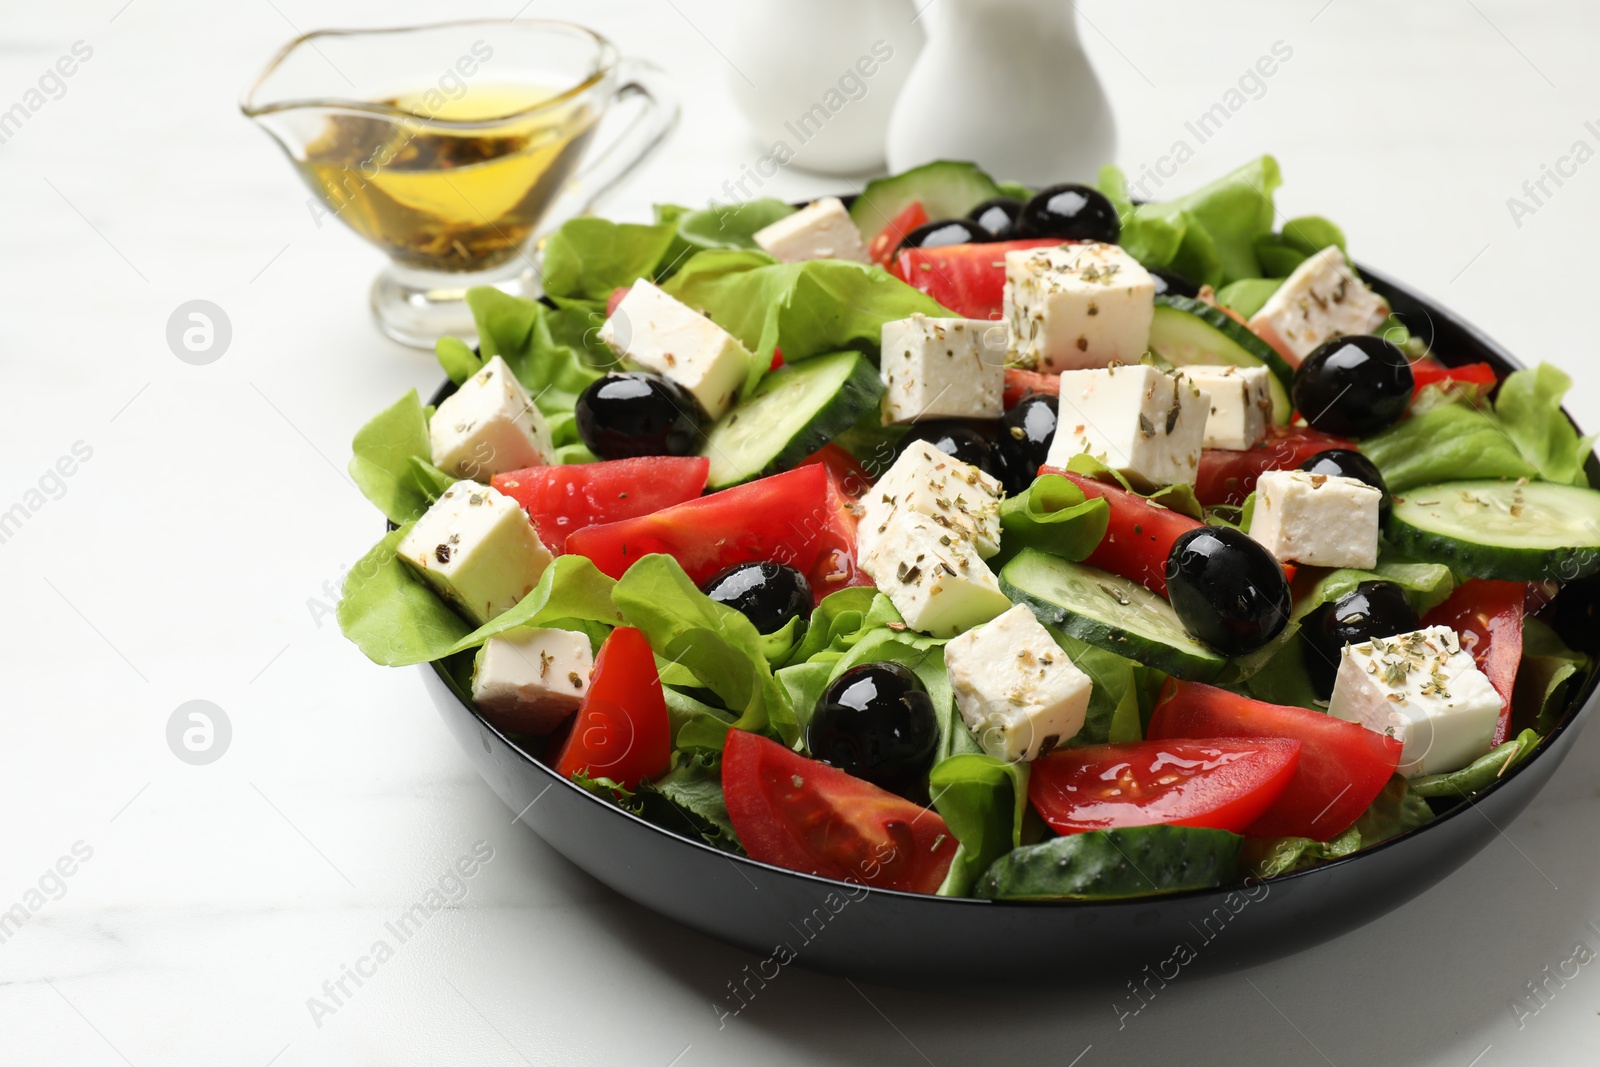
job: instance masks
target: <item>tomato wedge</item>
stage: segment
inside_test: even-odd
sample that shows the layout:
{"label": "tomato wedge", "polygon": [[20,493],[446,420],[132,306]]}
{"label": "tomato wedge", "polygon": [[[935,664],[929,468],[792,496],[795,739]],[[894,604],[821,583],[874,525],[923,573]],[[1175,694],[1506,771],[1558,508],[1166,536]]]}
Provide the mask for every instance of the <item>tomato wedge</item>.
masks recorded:
{"label": "tomato wedge", "polygon": [[1502,700],[1502,711],[1493,736],[1492,746],[1497,747],[1510,738],[1512,695],[1523,648],[1524,603],[1528,592],[1527,583],[1478,579],[1471,579],[1456,588],[1447,599],[1429,612],[1422,620],[1424,626],[1448,626],[1459,634],[1463,648],[1472,654],[1479,668],[1488,678]]}
{"label": "tomato wedge", "polygon": [[667,710],[653,652],[643,632],[629,627],[618,627],[606,638],[594,662],[589,689],[555,761],[555,771],[567,779],[580,772],[589,777],[605,777],[629,789],[667,770],[671,753],[671,737]]}
{"label": "tomato wedge", "polygon": [[1352,449],[1356,447],[1352,441],[1304,427],[1272,427],[1266,439],[1252,449],[1244,450],[1205,449],[1201,454],[1195,490],[1197,499],[1205,506],[1242,504],[1253,490],[1260,474],[1268,470],[1295,468],[1315,454],[1330,449]]}
{"label": "tomato wedge", "polygon": [[901,249],[887,268],[890,273],[959,315],[975,319],[997,319],[1002,316],[1005,254],[1009,251],[1063,243],[1059,238],[1035,238],[1010,241]]}
{"label": "tomato wedge", "polygon": [[1003,404],[1008,409],[1013,407],[1029,394],[1037,394],[1058,396],[1060,389],[1060,376],[1055,374],[1049,374],[1018,368],[1007,367],[1004,372],[1004,381]]}
{"label": "tomato wedge", "polygon": [[1110,507],[1107,531],[1094,552],[1083,562],[1137,582],[1156,593],[1166,595],[1166,564],[1174,542],[1183,534],[1203,524],[1188,516],[1153,503],[1136,493],[1087,477],[1050,468],[1041,468],[1040,473],[1059,473],[1075,484],[1089,497],[1106,499]]}
{"label": "tomato wedge", "polygon": [[1276,738],[1221,738],[1205,740],[1169,740],[1062,748],[1033,763],[1028,786],[1029,799],[1044,821],[1059,834],[1157,824],[1213,828],[1241,832],[1252,824],[1283,794],[1299,764],[1300,741]]}
{"label": "tomato wedge", "polygon": [[699,497],[704,490],[710,461],[703,457],[650,456],[581,464],[561,464],[535,467],[494,475],[490,482],[495,489],[513,498],[528,512],[546,546],[555,554],[562,554],[568,534],[586,526],[640,516]]}
{"label": "tomato wedge", "polygon": [[852,500],[859,499],[873,484],[875,479],[851,453],[837,444],[829,443],[801,462],[800,466],[819,464],[827,469],[839,491]]}
{"label": "tomato wedge", "polygon": [[771,740],[739,729],[730,729],[723,754],[722,783],[730,819],[742,845],[753,859],[788,869],[870,886],[931,894],[944,882],[958,843],[939,814],[832,767],[802,756]]}
{"label": "tomato wedge", "polygon": [[1327,840],[1346,830],[1367,809],[1397,769],[1402,743],[1358,724],[1302,708],[1270,704],[1204,684],[1171,680],[1165,684],[1146,733],[1150,739],[1234,737],[1275,737],[1301,741],[1299,767],[1280,798],[1244,832],[1257,837],[1298,836]]}
{"label": "tomato wedge", "polygon": [[808,576],[816,599],[847,585],[871,583],[855,566],[855,523],[848,500],[823,464],[811,464],[634,518],[582,528],[567,537],[566,551],[588,557],[603,573],[618,579],[634,561],[652,552],[673,555],[697,584],[726,567],[751,560],[772,560],[792,565]]}
{"label": "tomato wedge", "polygon": [[880,266],[887,266],[893,259],[905,237],[912,231],[930,221],[925,209],[920,201],[913,201],[889,222],[869,243],[869,254],[872,262]]}

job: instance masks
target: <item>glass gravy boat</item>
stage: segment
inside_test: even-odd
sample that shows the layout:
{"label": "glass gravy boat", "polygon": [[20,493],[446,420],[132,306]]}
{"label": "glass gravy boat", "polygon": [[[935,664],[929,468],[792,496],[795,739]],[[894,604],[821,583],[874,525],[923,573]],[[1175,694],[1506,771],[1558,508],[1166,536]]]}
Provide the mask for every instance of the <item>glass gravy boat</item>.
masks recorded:
{"label": "glass gravy boat", "polygon": [[[565,22],[480,20],[396,29],[313,32],[285,45],[241,100],[241,110],[274,137],[311,190],[306,207],[319,229],[334,217],[391,257],[372,287],[371,306],[383,333],[405,344],[430,348],[440,336],[476,337],[464,295],[473,286],[490,285],[519,296],[537,296],[539,271],[532,250],[536,237],[589,208],[651,155],[675,125],[679,108],[663,74],[647,63],[621,59],[614,45],[594,31]],[[631,118],[601,138],[601,121],[618,101],[628,101]]]}

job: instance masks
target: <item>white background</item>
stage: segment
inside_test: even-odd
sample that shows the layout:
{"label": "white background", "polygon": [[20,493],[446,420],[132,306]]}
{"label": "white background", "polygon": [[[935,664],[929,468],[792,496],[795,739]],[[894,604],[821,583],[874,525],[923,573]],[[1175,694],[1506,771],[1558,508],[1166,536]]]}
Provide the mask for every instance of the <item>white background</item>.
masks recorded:
{"label": "white background", "polygon": [[[455,749],[411,671],[375,668],[342,640],[320,601],[379,531],[378,518],[343,476],[352,430],[405,390],[439,380],[430,356],[382,341],[367,318],[367,288],[381,258],[342,228],[313,226],[300,185],[274,146],[236,112],[238,91],[294,29],[513,14],[521,0],[312,4],[311,0],[3,2],[0,109],[11,105],[78,39],[94,56],[0,151],[0,351],[9,392],[0,410],[0,511],[18,501],[79,440],[93,455],[0,551],[5,698],[0,722],[0,910],[18,901],[79,840],[94,854],[0,951],[0,1063],[76,1065],[937,1063],[1205,1063],[1498,1065],[1591,1063],[1600,1033],[1600,966],[1587,966],[1520,1028],[1511,1001],[1600,923],[1599,734],[1592,731],[1529,813],[1442,887],[1340,941],[1244,974],[1175,983],[1119,1033],[1114,1008],[1124,974],[1087,993],[992,996],[978,974],[938,996],[852,985],[792,969],[720,1031],[714,1008],[750,958],[662,921],[594,884],[518,825]],[[1455,0],[1129,4],[1085,2],[1083,36],[1118,112],[1124,166],[1152,161],[1279,39],[1294,56],[1170,186],[1185,189],[1267,150],[1284,166],[1284,213],[1324,212],[1343,224],[1355,254],[1444,299],[1529,360],[1553,359],[1579,380],[1572,408],[1586,425],[1600,424],[1594,321],[1600,163],[1590,164],[1519,228],[1505,202],[1600,119],[1594,5]],[[675,73],[687,104],[681,131],[613,210],[640,217],[651,200],[700,202],[757,155],[724,97],[729,0],[534,3],[525,13],[582,19]],[[460,906],[438,915],[320,1028],[305,1003],[481,839],[495,850]],[[168,314],[195,297],[216,301],[232,320],[232,347],[209,367],[180,363],[164,342]],[[232,747],[210,767],[180,763],[164,739],[169,715],[191,698],[216,701],[233,723]],[[838,180],[787,170],[762,192],[797,197],[840,187]]]}

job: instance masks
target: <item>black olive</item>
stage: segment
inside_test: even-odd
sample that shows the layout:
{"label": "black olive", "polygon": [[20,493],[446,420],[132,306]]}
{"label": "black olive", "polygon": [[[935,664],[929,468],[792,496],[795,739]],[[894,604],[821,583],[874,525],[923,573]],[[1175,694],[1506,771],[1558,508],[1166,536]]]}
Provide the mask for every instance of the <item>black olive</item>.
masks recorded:
{"label": "black olive", "polygon": [[972,243],[981,243],[991,240],[989,232],[975,222],[965,219],[946,219],[930,222],[911,231],[901,243],[900,248],[932,248]]}
{"label": "black olive", "polygon": [[1281,566],[1263,546],[1235,528],[1205,525],[1181,535],[1174,544],[1166,565],[1167,598],[1190,634],[1226,656],[1244,655],[1265,646],[1285,628],[1292,607],[1289,587]]}
{"label": "black olive", "polygon": [[1046,187],[1026,203],[1018,220],[1017,231],[1019,237],[1056,237],[1066,240],[1098,241],[1115,244],[1120,235],[1120,222],[1116,209],[1104,195],[1092,187],[1074,183],[1067,183]]}
{"label": "black olive", "polygon": [[993,447],[993,457],[996,473],[1010,495],[1023,493],[1032,483],[1040,466],[1045,462],[1058,419],[1058,397],[1031,393],[1006,412],[1001,420],[998,438]]}
{"label": "black olive", "polygon": [[1391,498],[1381,472],[1370,459],[1358,452],[1346,449],[1329,449],[1312,456],[1301,465],[1300,469],[1313,474],[1345,477],[1355,479],[1377,489],[1383,494],[1379,506],[1380,527],[1386,527],[1392,507]]}
{"label": "black olive", "polygon": [[968,213],[967,218],[986,231],[992,240],[1007,240],[1015,236],[1017,219],[1023,207],[1022,201],[1009,197],[1002,196],[986,200],[977,205]]}
{"label": "black olive", "polygon": [[958,422],[943,420],[932,420],[914,425],[902,440],[900,446],[900,453],[916,441],[924,441],[936,449],[985,470],[989,470],[992,464],[992,447],[989,441],[974,429]]}
{"label": "black olive", "polygon": [[793,618],[807,619],[812,606],[812,592],[807,578],[793,567],[771,561],[753,561],[725,568],[702,585],[702,591],[711,599],[734,609],[747,617],[761,634],[770,634],[779,631]]}
{"label": "black olive", "polygon": [[643,372],[613,372],[588,385],[575,404],[576,428],[584,444],[603,460],[655,455],[694,455],[700,451],[702,440],[696,401],[685,389],[666,378]]}
{"label": "black olive", "polygon": [[1392,582],[1377,580],[1361,582],[1354,591],[1335,601],[1321,605],[1302,620],[1301,633],[1304,644],[1304,664],[1316,691],[1324,699],[1331,695],[1343,648],[1349,644],[1414,632],[1421,628],[1420,620],[1401,587]]}
{"label": "black olive", "polygon": [[1414,391],[1414,376],[1404,351],[1382,337],[1371,335],[1353,335],[1326,341],[1307,357],[1296,372],[1292,390],[1295,407],[1313,428],[1327,433],[1364,437],[1392,425],[1403,415]]}
{"label": "black olive", "polygon": [[1155,296],[1174,296],[1190,298],[1198,298],[1200,290],[1199,286],[1186,278],[1166,270],[1155,268],[1147,268],[1155,284]]}
{"label": "black olive", "polygon": [[933,701],[916,674],[897,662],[878,662],[855,667],[840,675],[825,691],[806,730],[806,745],[815,757],[860,778],[897,792],[916,788],[932,762],[938,731]]}

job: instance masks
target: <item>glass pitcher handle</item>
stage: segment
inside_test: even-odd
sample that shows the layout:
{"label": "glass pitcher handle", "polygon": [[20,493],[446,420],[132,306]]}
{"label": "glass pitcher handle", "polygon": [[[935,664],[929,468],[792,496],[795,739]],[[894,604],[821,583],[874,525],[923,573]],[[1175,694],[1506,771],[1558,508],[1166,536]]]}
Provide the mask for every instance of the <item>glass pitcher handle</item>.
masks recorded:
{"label": "glass pitcher handle", "polygon": [[669,75],[650,62],[629,58],[618,64],[619,83],[608,113],[614,108],[633,110],[625,125],[608,143],[597,148],[570,179],[565,190],[541,224],[542,234],[548,234],[568,219],[587,212],[625,180],[659,149],[678,122],[681,109]]}

